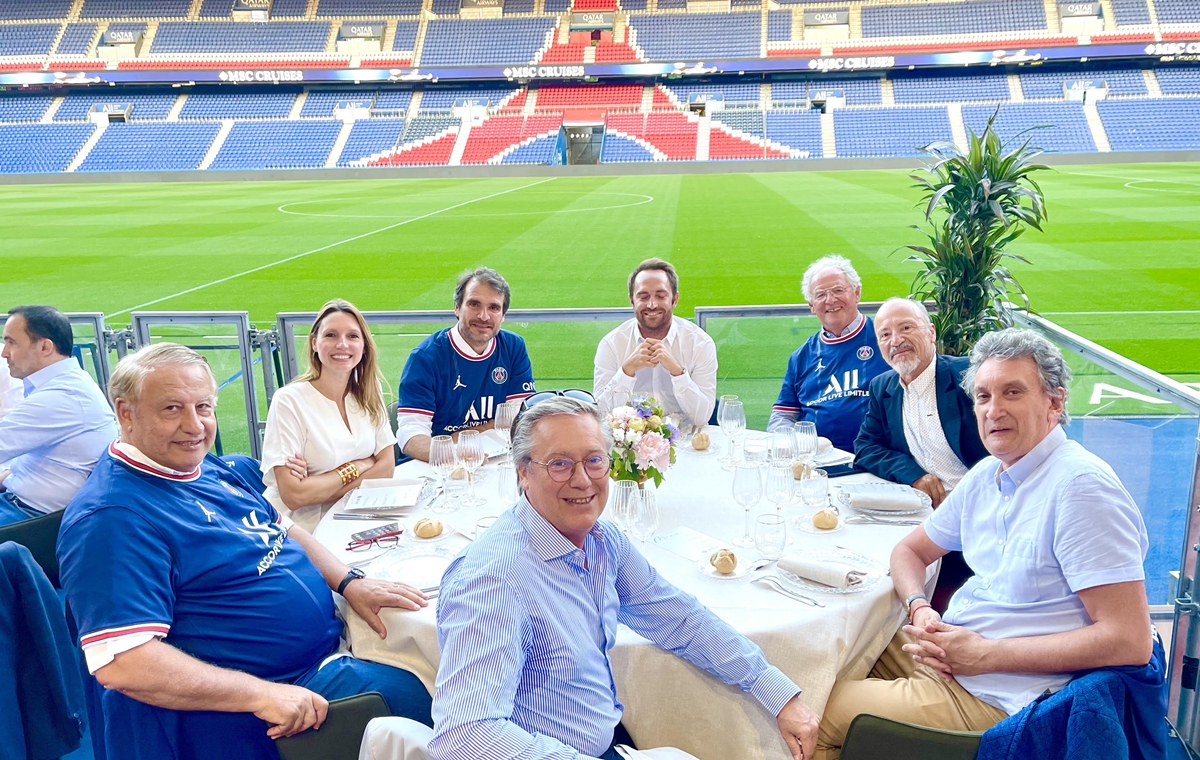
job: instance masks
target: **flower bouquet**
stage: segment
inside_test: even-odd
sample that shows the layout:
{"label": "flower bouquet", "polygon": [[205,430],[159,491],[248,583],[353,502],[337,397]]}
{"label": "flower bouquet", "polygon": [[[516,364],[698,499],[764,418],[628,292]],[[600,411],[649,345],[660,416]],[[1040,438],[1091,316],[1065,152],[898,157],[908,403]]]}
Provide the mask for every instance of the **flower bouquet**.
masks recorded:
{"label": "flower bouquet", "polygon": [[656,486],[661,485],[665,470],[675,462],[674,442],[680,433],[670,417],[664,415],[661,405],[653,397],[633,397],[628,405],[617,407],[609,414],[608,421],[613,433],[612,468],[610,475],[613,480],[629,480],[643,483],[648,479],[653,479]]}

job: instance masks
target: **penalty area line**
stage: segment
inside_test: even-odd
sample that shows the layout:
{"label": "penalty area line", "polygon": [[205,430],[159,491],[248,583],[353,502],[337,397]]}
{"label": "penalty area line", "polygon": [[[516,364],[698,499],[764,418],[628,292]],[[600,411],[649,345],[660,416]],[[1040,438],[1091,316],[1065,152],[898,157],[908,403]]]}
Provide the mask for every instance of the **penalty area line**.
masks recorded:
{"label": "penalty area line", "polygon": [[555,177],[550,178],[472,199],[373,230],[253,268],[186,289],[179,292],[118,311],[106,314],[105,317],[113,317],[129,313],[239,278],[359,240],[469,205],[553,181]]}

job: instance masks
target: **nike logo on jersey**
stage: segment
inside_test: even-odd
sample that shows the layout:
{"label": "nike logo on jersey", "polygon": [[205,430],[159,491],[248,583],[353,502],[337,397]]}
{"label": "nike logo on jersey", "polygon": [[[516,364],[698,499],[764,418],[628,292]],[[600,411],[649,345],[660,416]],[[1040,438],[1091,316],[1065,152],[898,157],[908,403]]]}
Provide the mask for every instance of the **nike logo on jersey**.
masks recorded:
{"label": "nike logo on jersey", "polygon": [[461,382],[461,375],[456,377],[456,382],[452,390],[457,390],[461,388],[466,390],[467,386]]}

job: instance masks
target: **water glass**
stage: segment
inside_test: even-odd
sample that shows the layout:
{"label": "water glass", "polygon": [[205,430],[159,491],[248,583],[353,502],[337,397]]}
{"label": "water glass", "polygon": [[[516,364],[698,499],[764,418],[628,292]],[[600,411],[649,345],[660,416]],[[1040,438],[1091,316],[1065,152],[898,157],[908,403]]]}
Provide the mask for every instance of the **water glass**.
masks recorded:
{"label": "water glass", "polygon": [[718,402],[717,417],[718,425],[727,438],[727,454],[719,459],[722,464],[726,464],[733,461],[733,442],[726,419],[727,419],[726,412],[728,404],[732,402],[739,402],[738,396],[731,394],[727,394],[721,396]]}
{"label": "water glass", "polygon": [[795,432],[791,427],[772,432],[769,443],[768,456],[771,463],[790,464],[797,459]]}
{"label": "water glass", "polygon": [[721,428],[728,440],[728,455],[724,469],[732,470],[736,462],[735,451],[735,444],[742,440],[746,427],[746,420],[744,406],[740,400],[732,400],[727,402],[724,411],[724,417],[719,420]]}
{"label": "water glass", "polygon": [[610,491],[609,511],[609,517],[623,532],[630,533],[630,520],[634,504],[635,495],[638,491],[638,485],[635,481],[627,480],[618,480],[612,484]]}
{"label": "water glass", "polygon": [[764,474],[764,489],[767,500],[775,505],[777,513],[781,512],[782,505],[792,500],[795,481],[790,464],[772,463],[763,468]]}
{"label": "water glass", "polygon": [[445,497],[431,510],[436,513],[449,513],[457,511],[464,503],[464,498],[467,494],[470,484],[466,478],[461,479],[447,478],[445,485]]}
{"label": "water glass", "polygon": [[769,460],[769,448],[766,441],[760,439],[752,440],[747,437],[744,441],[742,448],[744,461],[757,466],[763,466],[767,464]]}
{"label": "water glass", "polygon": [[520,410],[521,401],[510,401],[497,405],[496,410],[494,428],[500,435],[508,452],[508,456],[511,457],[511,429]]}
{"label": "water glass", "polygon": [[659,520],[655,492],[649,489],[634,491],[631,501],[632,508],[630,513],[629,524],[631,533],[640,540],[644,547],[645,541],[653,535],[657,529]]}
{"label": "water glass", "polygon": [[733,495],[735,502],[745,510],[745,528],[743,536],[732,541],[735,545],[743,547],[754,547],[754,540],[751,535],[750,520],[750,509],[761,500],[763,493],[761,468],[752,464],[738,461],[735,465],[733,485]]}
{"label": "water glass", "polygon": [[821,509],[828,505],[828,479],[827,474],[824,470],[816,469],[810,469],[806,477],[800,481],[800,495],[805,505],[814,509]]}
{"label": "water glass", "polygon": [[470,487],[467,495],[463,500],[462,505],[469,507],[477,507],[487,502],[483,499],[478,497],[475,492],[475,472],[485,462],[485,455],[479,431],[473,430],[464,430],[459,433],[456,451],[459,463],[467,470]]}
{"label": "water glass", "polygon": [[499,518],[496,516],[486,516],[477,520],[475,524],[475,539],[480,538],[495,522]]}
{"label": "water glass", "polygon": [[515,504],[519,497],[518,478],[514,464],[509,460],[498,464],[498,488],[501,504],[506,505]]}
{"label": "water glass", "polygon": [[787,542],[786,520],[778,514],[766,514],[757,518],[755,529],[754,544],[761,557],[768,560],[778,560],[783,554]]}
{"label": "water glass", "polygon": [[811,465],[816,455],[818,447],[818,437],[815,423],[808,421],[800,421],[795,424],[794,431],[798,459],[807,465]]}
{"label": "water glass", "polygon": [[455,446],[452,438],[448,435],[438,435],[431,438],[429,454],[429,464],[445,485],[445,481],[452,472],[456,462],[455,457]]}

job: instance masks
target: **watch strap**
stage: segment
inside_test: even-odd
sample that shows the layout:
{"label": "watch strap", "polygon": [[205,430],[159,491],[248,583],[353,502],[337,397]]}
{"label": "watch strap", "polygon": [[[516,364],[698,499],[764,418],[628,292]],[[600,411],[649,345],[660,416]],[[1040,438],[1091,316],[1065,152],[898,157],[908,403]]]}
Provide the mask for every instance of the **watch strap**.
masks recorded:
{"label": "watch strap", "polygon": [[352,568],[342,580],[339,584],[337,591],[339,595],[343,594],[345,588],[353,581],[365,577],[365,573],[360,568]]}

